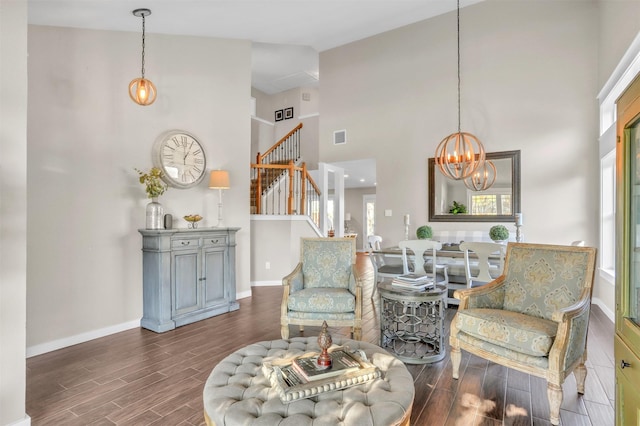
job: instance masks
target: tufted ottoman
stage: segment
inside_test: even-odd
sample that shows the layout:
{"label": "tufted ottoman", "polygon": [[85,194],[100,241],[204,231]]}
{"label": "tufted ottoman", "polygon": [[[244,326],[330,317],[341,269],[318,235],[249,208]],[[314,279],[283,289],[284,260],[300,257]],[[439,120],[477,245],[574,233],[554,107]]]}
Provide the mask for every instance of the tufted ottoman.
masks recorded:
{"label": "tufted ottoman", "polygon": [[336,391],[326,392],[312,398],[299,400],[286,404],[282,403],[277,393],[262,373],[262,363],[264,358],[285,358],[311,351],[319,351],[316,337],[301,337],[285,340],[263,341],[242,348],[226,357],[214,368],[205,384],[203,394],[205,420],[208,426],[243,425],[286,426],[321,425],[408,425],[414,397],[414,379],[403,363],[379,347],[370,343],[353,340],[334,339],[334,345],[345,345],[365,352],[369,360],[381,370],[382,377],[367,383]]}

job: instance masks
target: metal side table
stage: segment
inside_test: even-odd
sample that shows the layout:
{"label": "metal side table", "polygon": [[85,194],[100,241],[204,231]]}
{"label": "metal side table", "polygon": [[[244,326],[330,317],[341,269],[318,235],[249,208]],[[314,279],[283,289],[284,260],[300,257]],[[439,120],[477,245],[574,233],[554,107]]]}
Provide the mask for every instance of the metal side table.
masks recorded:
{"label": "metal side table", "polygon": [[447,294],[447,286],[441,285],[419,291],[414,291],[395,286],[389,282],[379,283],[378,290],[380,297],[380,346],[388,351],[404,362],[414,364],[430,363],[442,360],[446,354],[446,350],[444,338],[445,301]]}

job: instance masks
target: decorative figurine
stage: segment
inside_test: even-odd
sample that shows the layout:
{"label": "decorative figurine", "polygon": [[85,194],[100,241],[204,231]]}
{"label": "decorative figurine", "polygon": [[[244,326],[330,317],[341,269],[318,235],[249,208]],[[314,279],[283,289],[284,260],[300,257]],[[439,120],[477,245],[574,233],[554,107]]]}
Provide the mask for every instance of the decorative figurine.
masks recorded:
{"label": "decorative figurine", "polygon": [[317,361],[318,367],[329,368],[332,364],[332,360],[327,350],[332,344],[332,340],[331,336],[328,331],[328,326],[325,320],[323,322],[322,328],[317,340],[318,344],[322,351],[318,357]]}

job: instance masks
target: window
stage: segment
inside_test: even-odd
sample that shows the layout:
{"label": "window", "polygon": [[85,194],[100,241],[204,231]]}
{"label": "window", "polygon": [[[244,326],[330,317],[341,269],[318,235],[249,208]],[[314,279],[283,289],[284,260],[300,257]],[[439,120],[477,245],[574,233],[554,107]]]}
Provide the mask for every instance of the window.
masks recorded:
{"label": "window", "polygon": [[488,215],[511,215],[512,211],[511,194],[510,189],[504,190],[498,189],[491,189],[478,193],[470,191],[468,196],[470,200],[469,204],[471,210],[471,214]]}
{"label": "window", "polygon": [[600,165],[601,182],[600,195],[601,206],[600,229],[600,251],[599,256],[601,273],[613,283],[615,276],[615,168],[616,154],[615,149],[606,154],[601,160]]}

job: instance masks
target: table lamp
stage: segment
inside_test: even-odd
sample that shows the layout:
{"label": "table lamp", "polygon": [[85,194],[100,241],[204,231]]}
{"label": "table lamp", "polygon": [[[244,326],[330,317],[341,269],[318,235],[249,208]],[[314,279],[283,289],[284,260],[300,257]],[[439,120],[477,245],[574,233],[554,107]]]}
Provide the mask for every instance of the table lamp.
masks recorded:
{"label": "table lamp", "polygon": [[209,189],[218,189],[219,194],[218,211],[218,222],[215,227],[223,227],[222,212],[223,203],[222,200],[222,189],[230,189],[229,180],[229,176],[227,171],[221,170],[213,170],[210,174]]}

